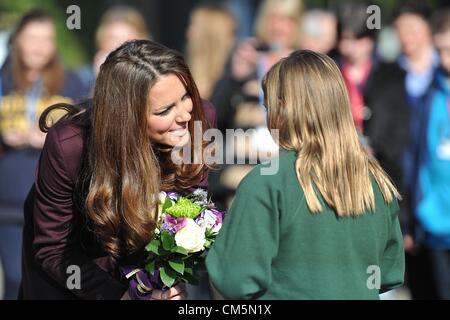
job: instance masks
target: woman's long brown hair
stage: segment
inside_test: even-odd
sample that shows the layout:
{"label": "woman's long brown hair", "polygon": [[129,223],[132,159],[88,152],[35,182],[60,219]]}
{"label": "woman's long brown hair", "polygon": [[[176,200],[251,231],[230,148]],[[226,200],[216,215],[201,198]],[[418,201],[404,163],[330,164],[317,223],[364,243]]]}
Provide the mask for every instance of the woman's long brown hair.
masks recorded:
{"label": "woman's long brown hair", "polygon": [[[54,25],[54,21],[52,17],[44,11],[39,9],[33,9],[24,15],[19,22],[11,37],[11,51],[12,73],[14,83],[13,86],[13,90],[18,93],[23,94],[28,89],[31,84],[26,78],[26,72],[24,64],[22,60],[22,52],[17,42],[17,38],[28,24],[35,22],[47,22]],[[58,94],[64,81],[64,69],[56,53],[48,62],[42,71],[43,84],[44,94],[49,96]]]}
{"label": "woman's long brown hair", "polygon": [[[170,148],[152,145],[148,133],[148,124],[146,115],[148,111],[148,97],[150,89],[162,75],[175,74],[182,81],[191,97],[193,104],[192,118],[189,124],[192,146],[194,141],[194,121],[201,121],[206,131],[207,125],[198,91],[187,66],[180,54],[150,40],[136,40],[127,42],[111,53],[101,67],[95,86],[91,111],[84,112],[74,107],[67,106],[58,106],[52,107],[69,109],[70,115],[77,123],[91,122],[93,126],[85,126],[85,145],[76,195],[82,198],[78,202],[86,212],[89,224],[103,245],[106,251],[116,258],[132,253],[140,249],[151,239],[156,223],[157,194],[161,189],[182,192],[198,184],[203,179],[206,164],[188,164],[176,165],[171,162]],[[49,108],[41,117],[42,129],[46,129],[45,121],[53,108]]]}
{"label": "woman's long brown hair", "polygon": [[316,193],[315,187],[330,207],[334,209],[339,216],[355,216],[375,209],[374,191],[372,181],[372,176],[379,186],[385,201],[389,203],[395,198],[400,196],[390,179],[377,162],[365,149],[359,141],[352,117],[348,94],[339,69],[332,59],[324,55],[307,50],[298,50],[274,65],[264,78],[263,85],[265,100],[268,110],[268,125],[270,129],[279,129],[279,143],[282,148],[296,151],[298,155],[296,163],[296,169],[299,182],[304,192],[309,209],[313,212],[322,212],[322,206]]}

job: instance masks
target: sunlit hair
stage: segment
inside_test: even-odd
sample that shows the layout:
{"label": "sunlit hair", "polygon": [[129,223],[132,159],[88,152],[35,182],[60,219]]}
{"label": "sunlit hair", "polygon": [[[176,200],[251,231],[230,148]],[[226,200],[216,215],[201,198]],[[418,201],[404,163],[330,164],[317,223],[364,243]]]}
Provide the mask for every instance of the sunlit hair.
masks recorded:
{"label": "sunlit hair", "polygon": [[96,44],[97,48],[101,50],[102,44],[106,39],[105,30],[109,25],[116,23],[123,23],[133,28],[139,36],[139,39],[150,39],[151,37],[150,33],[145,22],[145,20],[139,11],[131,7],[123,5],[118,5],[111,8],[104,13],[101,18],[99,26],[97,28],[95,36]]}
{"label": "sunlit hair", "polygon": [[271,11],[275,9],[278,10],[291,19],[297,24],[296,33],[292,34],[291,44],[291,48],[295,48],[299,46],[298,45],[300,35],[301,25],[301,21],[304,9],[303,0],[264,0],[260,5],[258,9],[255,21],[254,29],[255,35],[265,43],[270,44],[269,34],[267,34],[268,20],[269,15]]}
{"label": "sunlit hair", "polygon": [[340,216],[356,216],[367,210],[371,211],[375,209],[374,191],[372,186],[371,177],[376,180],[387,203],[400,196],[389,178],[374,158],[370,156],[359,141],[352,117],[348,94],[340,72],[334,61],[325,55],[306,50],[300,50],[283,59],[272,67],[263,80],[263,88],[265,96],[265,103],[268,108],[268,129],[279,129],[279,146],[285,149],[297,151],[298,157],[295,165],[299,182],[304,192],[308,206],[313,213],[321,212],[323,208],[316,193],[316,187],[326,202]]}
{"label": "sunlit hair", "polygon": [[191,27],[196,29],[191,32],[196,34],[195,38],[190,38],[187,47],[187,61],[200,92],[201,96],[206,99],[210,97],[216,84],[223,72],[231,51],[235,43],[236,21],[232,13],[223,6],[209,4],[211,5],[203,5],[194,9],[191,15]]}
{"label": "sunlit hair", "polygon": [[[76,195],[80,197],[78,202],[81,210],[85,210],[91,227],[107,251],[115,258],[134,252],[144,246],[151,238],[155,225],[157,202],[157,195],[160,190],[183,192],[199,184],[203,177],[206,168],[204,164],[190,164],[175,165],[171,160],[169,147],[152,144],[148,132],[149,91],[162,75],[175,74],[185,86],[193,104],[192,117],[188,125],[191,136],[192,146],[194,141],[194,121],[201,121],[203,125],[203,132],[208,128],[198,91],[188,68],[180,54],[154,42],[147,40],[134,40],[127,42],[111,53],[101,67],[95,86],[92,110],[80,111],[76,107],[56,105],[45,111],[40,120],[41,128],[45,130],[47,117],[56,107],[70,111],[67,117],[84,127],[85,143]],[[84,125],[86,118],[91,125]],[[206,146],[206,140],[201,147]]]}
{"label": "sunlit hair", "polygon": [[[23,62],[23,54],[17,40],[25,28],[31,23],[50,23],[54,28],[54,20],[49,14],[42,10],[38,9],[33,9],[23,15],[12,34],[11,39],[11,58],[13,85],[13,89],[15,92],[23,94],[32,84],[26,77],[27,72],[26,67]],[[64,81],[64,68],[59,60],[55,51],[54,55],[49,60],[41,73],[43,81],[43,94],[49,96],[58,94]]]}

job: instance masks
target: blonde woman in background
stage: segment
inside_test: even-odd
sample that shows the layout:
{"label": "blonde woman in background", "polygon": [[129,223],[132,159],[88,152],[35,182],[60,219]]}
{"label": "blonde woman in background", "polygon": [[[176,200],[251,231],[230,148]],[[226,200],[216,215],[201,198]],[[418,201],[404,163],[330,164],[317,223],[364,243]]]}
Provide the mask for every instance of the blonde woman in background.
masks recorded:
{"label": "blonde woman in background", "polygon": [[[216,106],[217,114],[217,126],[224,134],[228,128],[249,130],[248,139],[239,141],[235,144],[233,140],[226,140],[226,148],[234,150],[239,163],[255,163],[253,159],[249,159],[251,154],[270,155],[277,152],[277,147],[273,141],[267,129],[265,111],[262,105],[262,95],[260,83],[263,76],[273,64],[291,53],[298,46],[303,10],[303,2],[299,0],[264,0],[258,9],[254,27],[255,37],[247,39],[240,43],[232,54],[230,66],[220,80],[213,95],[210,100]],[[216,196],[215,203],[223,203],[225,207],[229,204],[240,181],[252,166],[239,165],[224,165],[219,172],[215,172],[210,177],[211,181],[216,179],[216,183],[211,183],[210,188],[216,187],[213,192]],[[267,159],[258,158],[262,161]]]}
{"label": "blonde woman in background", "polygon": [[236,32],[237,24],[234,16],[229,10],[222,6],[210,4],[200,6],[194,9],[191,14],[189,26],[187,32],[187,61],[197,84],[201,97],[205,99],[209,99],[213,92],[216,84],[222,74],[236,40]]}
{"label": "blonde woman in background", "polygon": [[279,130],[279,144],[281,149],[278,172],[272,175],[263,175],[261,170],[265,165],[259,165],[248,174],[240,184],[232,206],[225,219],[220,233],[206,260],[206,264],[212,284],[221,296],[231,299],[379,299],[379,293],[400,286],[404,280],[404,258],[403,241],[398,218],[399,208],[397,200],[400,196],[387,175],[374,158],[369,155],[359,140],[352,116],[348,94],[341,73],[333,60],[325,55],[306,50],[295,52],[272,67],[263,80],[264,97],[268,110],[268,127]]}
{"label": "blonde woman in background", "polygon": [[[248,39],[242,42],[237,49],[233,57],[232,69],[233,77],[237,80],[243,80],[255,72],[259,73],[259,79],[275,63],[281,58],[286,56],[299,46],[298,40],[301,27],[301,20],[303,12],[303,2],[300,0],[264,0],[259,8],[255,23],[255,38]],[[261,70],[257,70],[258,66]]]}
{"label": "blonde woman in background", "polygon": [[311,50],[317,52],[328,55],[333,58],[336,54],[335,50],[337,45],[337,30],[338,24],[337,18],[333,12],[321,9],[315,9],[306,11],[303,18],[303,22],[300,39],[300,45],[301,49]]}
{"label": "blonde woman in background", "polygon": [[138,10],[127,6],[116,6],[111,8],[103,14],[99,25],[96,32],[96,41],[97,51],[94,58],[93,67],[95,76],[97,76],[100,66],[105,60],[108,54],[117,48],[126,41],[136,39],[150,39],[150,35],[143,17]]}

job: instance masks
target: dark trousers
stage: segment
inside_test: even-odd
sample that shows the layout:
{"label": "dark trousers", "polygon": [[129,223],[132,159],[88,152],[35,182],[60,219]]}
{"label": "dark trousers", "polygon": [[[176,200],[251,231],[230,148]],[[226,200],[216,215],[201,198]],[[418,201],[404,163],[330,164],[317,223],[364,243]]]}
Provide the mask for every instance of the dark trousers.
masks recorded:
{"label": "dark trousers", "polygon": [[437,290],[438,295],[438,299],[445,300],[450,300],[450,250],[441,250],[433,249],[429,251],[432,264],[433,270],[434,279]]}
{"label": "dark trousers", "polygon": [[437,300],[437,293],[434,285],[434,281],[430,255],[429,251],[424,247],[418,247],[413,252],[405,253],[406,271],[406,284],[411,294],[411,298],[414,300]]}

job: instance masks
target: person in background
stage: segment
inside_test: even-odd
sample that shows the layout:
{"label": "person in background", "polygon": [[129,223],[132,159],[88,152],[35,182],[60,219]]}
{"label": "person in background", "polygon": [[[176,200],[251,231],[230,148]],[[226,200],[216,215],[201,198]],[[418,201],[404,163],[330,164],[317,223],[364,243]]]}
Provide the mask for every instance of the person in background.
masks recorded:
{"label": "person in background", "polygon": [[83,81],[91,90],[91,96],[93,89],[94,83],[99,71],[100,66],[105,60],[108,54],[126,41],[136,39],[151,39],[151,35],[147,28],[144,18],[138,10],[128,6],[118,5],[120,6],[113,6],[104,13],[101,18],[95,34],[96,52],[94,56],[92,64],[81,68],[78,73]]}
{"label": "person in background", "polygon": [[232,69],[233,77],[237,80],[242,80],[256,73],[257,78],[261,79],[271,66],[287,55],[299,46],[298,40],[303,12],[303,5],[302,1],[296,0],[264,0],[259,7],[255,23],[255,38],[244,40],[238,47],[233,57]]}
{"label": "person in background", "polygon": [[[272,65],[298,47],[299,32],[303,10],[302,1],[294,0],[265,0],[260,4],[255,23],[255,37],[243,40],[232,54],[230,67],[225,73],[219,83],[218,89],[211,98],[218,111],[218,128],[223,130],[247,125],[235,123],[235,118],[240,102],[255,101],[260,104],[261,100],[261,95],[258,82]],[[261,118],[257,112],[253,112],[254,124]]]}
{"label": "person in background", "polygon": [[367,20],[366,5],[354,3],[342,3],[339,12],[339,42],[338,47],[340,55],[337,59],[349,94],[354,122],[362,141],[378,160],[383,168],[393,180],[400,190],[402,186],[402,163],[404,148],[408,140],[409,132],[405,125],[409,120],[409,112],[404,84],[405,73],[396,63],[386,63],[378,56],[376,47],[377,31],[368,29],[366,25]]}
{"label": "person in background", "polygon": [[[440,57],[440,66],[436,71],[429,99],[422,114],[424,123],[421,133],[419,159],[418,164],[416,192],[414,201],[415,219],[414,241],[417,246],[421,246],[426,253],[425,257],[429,257],[430,271],[429,276],[425,274],[415,276],[426,277],[432,281],[432,286],[436,291],[436,298],[450,300],[450,166],[450,8],[439,11],[433,20],[433,27],[434,43]],[[432,295],[426,298],[434,298]]]}
{"label": "person in background", "polygon": [[[231,299],[379,299],[379,293],[403,285],[404,261],[403,240],[398,219],[400,195],[378,163],[367,151],[360,142],[354,125],[347,91],[339,69],[332,59],[325,55],[306,50],[300,50],[283,59],[272,67],[263,80],[264,99],[268,109],[268,127],[279,130],[280,155],[278,172],[268,176],[262,171],[266,165],[258,165],[241,181],[231,208],[225,218],[220,232],[206,259],[206,263],[212,286],[219,295]],[[368,286],[368,268],[379,268],[379,286]]]}
{"label": "person in background", "polygon": [[336,54],[337,38],[337,18],[333,12],[320,9],[307,10],[303,17],[303,23],[300,40],[300,46],[301,48],[329,55],[333,58]]}
{"label": "person in background", "polygon": [[87,91],[75,74],[64,69],[57,53],[56,32],[53,19],[45,12],[40,10],[33,10],[26,13],[21,19],[11,36],[9,56],[0,71],[1,82],[0,115],[0,254],[3,265],[6,286],[5,299],[16,299],[19,287],[21,270],[20,264],[22,236],[23,212],[22,208],[27,194],[33,183],[34,175],[40,152],[45,140],[45,134],[39,131],[38,120],[41,113],[51,104],[63,102],[74,102],[83,98],[87,95]]}
{"label": "person in background", "polygon": [[367,28],[366,24],[367,16],[365,4],[345,3],[341,5],[339,13],[339,43],[338,45],[340,56],[338,60],[349,94],[355,125],[360,135],[364,135],[364,119],[367,115],[366,103],[364,100],[364,91],[372,73],[376,68],[379,61],[376,52],[376,48],[377,30]]}
{"label": "person in background", "polygon": [[214,91],[217,83],[224,71],[230,57],[231,52],[236,42],[236,32],[237,24],[232,12],[222,6],[210,4],[196,7],[191,13],[190,20],[187,32],[187,40],[186,59],[199,89],[201,97],[205,99],[209,99]]}
{"label": "person in background", "polygon": [[[263,0],[258,10],[254,28],[256,37],[243,40],[237,47],[232,54],[230,65],[220,79],[210,101],[216,106],[217,114],[217,127],[225,134],[227,129],[236,129],[249,130],[247,138],[239,140],[234,144],[232,139],[226,139],[225,148],[236,155],[234,163],[250,163],[249,154],[261,154],[270,155],[277,152],[278,148],[274,142],[267,128],[260,83],[263,76],[272,65],[298,47],[300,29],[303,10],[303,2],[299,0]],[[255,163],[249,165],[224,165],[217,171],[211,173],[210,188],[217,197],[213,200],[218,204],[223,203],[222,210],[227,208],[233,196],[238,183]]]}
{"label": "person in background", "polygon": [[108,54],[126,41],[136,39],[150,39],[151,37],[146,25],[145,21],[141,14],[136,9],[125,6],[115,6],[105,12],[101,19],[100,24],[96,32],[96,41],[97,51],[94,58],[94,72],[97,76],[100,65],[104,62]]}
{"label": "person in background", "polygon": [[421,131],[425,124],[425,110],[430,98],[430,91],[435,71],[439,64],[439,56],[433,45],[432,33],[429,21],[431,14],[431,9],[428,2],[414,0],[400,3],[394,11],[394,26],[401,45],[402,54],[398,59],[397,64],[405,71],[404,85],[407,96],[407,104],[409,116],[408,127],[408,139],[402,161],[403,189],[404,200],[402,204],[402,227],[405,238],[405,242],[407,273],[407,283],[413,299],[434,299],[438,296],[431,276],[432,268],[428,251],[413,240],[417,237],[414,226],[416,206],[414,196],[417,185],[417,167],[420,150],[419,144]]}
{"label": "person in background", "polygon": [[426,94],[433,79],[434,70],[439,66],[439,59],[438,54],[434,48],[429,20],[431,15],[431,8],[425,1],[412,0],[399,5],[394,12],[394,26],[400,42],[402,53],[398,62],[407,73],[405,81],[410,106],[413,107],[419,105]]}
{"label": "person in background", "polygon": [[256,12],[258,7],[262,0],[248,0],[244,1],[240,0],[219,0],[219,3],[227,7],[233,14],[238,22],[237,29],[237,37],[240,39],[244,39],[250,37],[252,34],[252,28]]}

